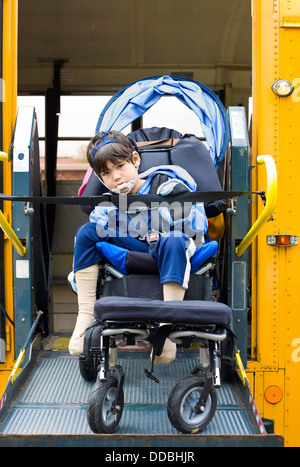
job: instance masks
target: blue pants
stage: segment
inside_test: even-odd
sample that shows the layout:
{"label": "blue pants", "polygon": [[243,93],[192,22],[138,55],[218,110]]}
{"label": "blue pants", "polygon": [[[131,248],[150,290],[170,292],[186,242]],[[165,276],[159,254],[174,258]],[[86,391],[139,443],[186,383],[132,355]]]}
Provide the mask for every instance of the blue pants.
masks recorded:
{"label": "blue pants", "polygon": [[[116,267],[126,274],[126,255],[128,250],[148,253],[148,244],[130,236],[124,237],[108,237],[104,239],[100,238],[96,231],[96,223],[89,222],[78,229],[75,239],[74,256],[74,273],[78,270],[83,269],[107,259]],[[166,282],[176,282],[187,288],[190,268],[190,263],[187,251],[190,244],[190,238],[182,232],[180,236],[175,236],[172,232],[165,236],[161,236],[152,251],[152,255],[157,259],[158,268],[162,284]],[[103,243],[103,248],[100,247]]]}

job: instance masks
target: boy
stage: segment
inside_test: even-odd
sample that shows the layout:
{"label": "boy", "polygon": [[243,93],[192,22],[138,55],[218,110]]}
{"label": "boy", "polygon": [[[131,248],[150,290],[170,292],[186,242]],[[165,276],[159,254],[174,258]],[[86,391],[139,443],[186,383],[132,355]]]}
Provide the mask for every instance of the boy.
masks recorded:
{"label": "boy", "polygon": [[[76,233],[74,251],[74,268],[78,297],[78,315],[76,325],[68,348],[72,355],[82,354],[83,349],[84,331],[94,321],[93,312],[96,299],[96,289],[99,272],[98,264],[106,257],[114,266],[114,262],[125,264],[128,250],[149,253],[149,247],[145,235],[141,235],[130,218],[114,206],[97,205],[90,216],[90,222],[82,226]],[[173,190],[194,191],[197,185],[187,172],[174,166],[156,167],[139,177],[138,170],[140,163],[140,156],[131,141],[120,132],[111,131],[97,134],[88,145],[88,162],[108,191],[122,195],[129,194],[148,194],[154,188],[156,193],[167,194]],[[207,219],[202,205],[191,206],[191,208],[183,219],[176,213],[171,216],[169,210],[165,207],[159,210],[164,230],[151,252],[152,256],[156,259],[163,290],[164,300],[182,300],[188,284],[191,265],[190,260],[196,249],[194,241],[185,233],[177,229],[179,224],[194,235],[195,233],[202,238],[207,229]],[[167,339],[161,356],[156,357],[155,363],[166,363],[175,359],[176,345]],[[149,231],[151,228],[151,211],[148,215]]]}

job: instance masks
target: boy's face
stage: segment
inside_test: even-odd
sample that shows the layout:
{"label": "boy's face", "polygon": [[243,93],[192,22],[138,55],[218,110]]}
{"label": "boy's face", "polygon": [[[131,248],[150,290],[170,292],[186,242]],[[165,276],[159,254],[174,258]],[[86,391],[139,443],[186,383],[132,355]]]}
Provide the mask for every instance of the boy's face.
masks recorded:
{"label": "boy's face", "polygon": [[[99,174],[104,184],[111,190],[116,189],[120,185],[128,182],[132,180],[136,180],[136,182],[130,193],[134,194],[138,189],[140,185],[140,180],[137,176],[137,172],[140,162],[140,158],[137,152],[133,152],[133,163],[129,161],[122,161],[115,164],[109,161],[107,163],[106,170]],[[126,193],[126,188],[120,192],[122,193]]]}

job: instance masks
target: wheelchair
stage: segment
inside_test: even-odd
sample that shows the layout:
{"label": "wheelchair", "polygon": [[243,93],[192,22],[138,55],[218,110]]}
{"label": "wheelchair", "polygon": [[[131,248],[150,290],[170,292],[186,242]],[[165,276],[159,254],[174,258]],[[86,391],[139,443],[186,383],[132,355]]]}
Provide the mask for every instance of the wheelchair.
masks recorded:
{"label": "wheelchair", "polygon": [[[217,405],[216,389],[221,386],[221,375],[233,372],[233,360],[234,334],[232,328],[232,312],[230,307],[213,300],[211,282],[219,242],[211,242],[201,248],[205,252],[196,270],[191,274],[188,288],[183,301],[163,301],[160,279],[151,255],[132,252],[132,267],[125,275],[110,264],[101,264],[101,289],[94,311],[95,322],[86,330],[84,341],[84,351],[79,360],[81,377],[89,381],[95,381],[87,402],[87,417],[89,426],[94,433],[113,433],[120,423],[124,406],[124,385],[125,373],[118,361],[117,338],[122,338],[126,345],[133,345],[144,338],[153,344],[151,369],[145,369],[145,376],[158,383],[153,370],[155,355],[160,355],[166,338],[186,349],[196,342],[199,347],[199,362],[188,375],[174,386],[168,397],[167,412],[170,422],[177,431],[184,433],[196,433],[202,431],[213,418]],[[139,129],[127,135],[137,146],[141,158],[140,173],[160,165],[177,165],[187,170],[196,182],[198,191],[222,191],[215,165],[205,144],[193,135],[182,135],[175,130],[154,127],[147,129]],[[228,117],[222,105],[213,93],[202,86],[202,91],[211,102],[213,111],[220,112],[220,121],[224,120],[224,135],[220,136],[219,158],[223,158],[229,142]],[[90,177],[80,192],[86,196],[103,194],[103,187],[92,171]],[[221,200],[205,204],[206,216],[212,218],[221,215],[227,209],[227,201]],[[97,129],[101,126],[106,114],[118,105],[118,99],[124,99],[131,89],[125,88],[105,108],[99,118]],[[206,131],[210,132],[212,127],[207,127]],[[176,84],[176,92],[180,91]],[[173,83],[173,78],[167,78]]]}
{"label": "wheelchair", "polygon": [[[153,268],[151,255],[143,254],[142,273],[138,268],[126,276],[108,263],[101,265],[101,297],[96,302],[94,312],[95,321],[86,331],[84,341],[84,353],[79,357],[80,374],[86,380],[95,382],[87,402],[87,418],[89,426],[94,433],[112,433],[116,430],[121,419],[124,406],[124,392],[123,388],[125,376],[122,366],[118,362],[118,339],[122,339],[126,346],[131,346],[142,340],[149,340],[152,344],[152,368],[144,370],[145,376],[157,383],[159,382],[153,371],[155,355],[160,355],[167,337],[178,346],[187,349],[197,341],[199,348],[199,364],[190,370],[190,374],[176,384],[168,396],[167,412],[170,422],[175,429],[183,433],[196,433],[204,429],[213,418],[217,405],[216,389],[221,386],[221,363],[223,350],[229,345],[229,349],[233,349],[232,312],[228,306],[213,300],[211,282],[215,266],[215,257],[218,247],[217,242],[210,242],[204,249],[203,255],[199,259],[199,268],[191,274],[188,288],[183,301],[163,302],[162,291],[159,276]],[[224,362],[227,366],[228,353],[226,348],[226,356]],[[140,258],[141,253],[130,252]],[[147,255],[149,262],[147,275]]]}

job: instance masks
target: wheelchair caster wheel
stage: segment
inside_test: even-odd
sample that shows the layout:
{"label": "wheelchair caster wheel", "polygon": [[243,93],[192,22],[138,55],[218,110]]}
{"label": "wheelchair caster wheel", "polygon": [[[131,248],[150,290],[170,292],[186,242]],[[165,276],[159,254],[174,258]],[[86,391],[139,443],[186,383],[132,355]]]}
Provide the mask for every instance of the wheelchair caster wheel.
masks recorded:
{"label": "wheelchair caster wheel", "polygon": [[174,428],[183,433],[189,434],[192,433],[196,433],[202,430],[206,427],[213,417],[217,406],[217,397],[214,389],[211,387],[205,406],[199,406],[199,401],[204,385],[204,380],[196,376],[189,376],[178,382],[172,390],[168,398],[167,411],[169,419]]}
{"label": "wheelchair caster wheel", "polygon": [[118,400],[116,403],[118,388],[118,383],[116,379],[110,376],[107,380],[103,382],[98,379],[93,387],[88,399],[87,412],[87,418],[89,426],[94,433],[113,433],[118,425],[122,415],[124,404],[124,396],[123,389],[120,388]]}

